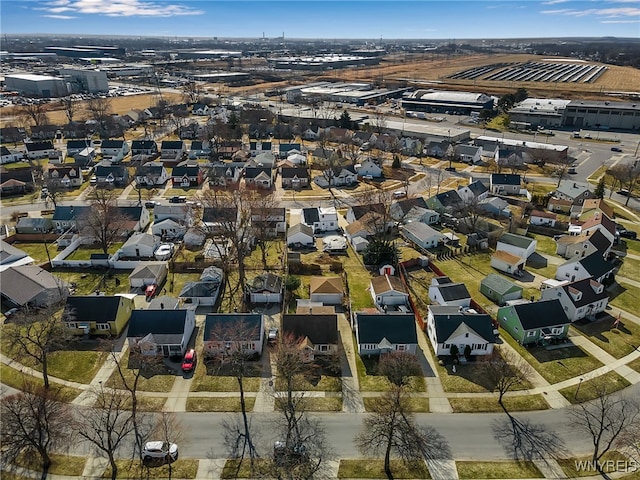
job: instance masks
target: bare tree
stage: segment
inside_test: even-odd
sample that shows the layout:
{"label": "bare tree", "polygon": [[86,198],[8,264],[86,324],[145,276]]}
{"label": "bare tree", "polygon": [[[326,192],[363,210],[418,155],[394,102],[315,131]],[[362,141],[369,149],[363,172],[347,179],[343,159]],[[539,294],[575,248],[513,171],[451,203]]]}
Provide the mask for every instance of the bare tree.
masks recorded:
{"label": "bare tree", "polygon": [[480,362],[480,367],[485,377],[490,382],[492,390],[498,393],[498,402],[502,409],[508,414],[507,408],[504,404],[504,395],[515,388],[525,385],[529,382],[533,375],[533,371],[530,365],[520,356],[513,353],[509,350],[499,350],[495,349],[492,354],[488,356]]}
{"label": "bare tree", "polygon": [[60,317],[59,313],[64,303],[67,290],[61,283],[59,289],[61,298],[51,301],[49,305],[43,308],[30,308],[26,307],[12,317],[12,328],[4,328],[3,333],[10,342],[12,350],[19,355],[30,359],[41,368],[45,388],[49,388],[48,365],[49,356],[53,351],[61,349],[72,341],[72,336],[69,329],[67,329]]}
{"label": "bare tree", "polygon": [[48,122],[48,118],[46,108],[46,104],[38,101],[33,101],[35,102],[25,104],[21,106],[18,110],[18,115],[24,119],[25,123],[30,123],[34,126],[38,127],[39,126],[46,125]]}
{"label": "bare tree", "polygon": [[261,254],[262,263],[265,270],[268,268],[267,260],[267,256],[269,248],[276,241],[275,224],[277,221],[278,202],[272,193],[256,195],[252,205],[251,216],[251,226],[255,243]]}
{"label": "bare tree", "polygon": [[128,395],[118,391],[107,389],[101,383],[99,388],[94,393],[96,399],[92,413],[77,420],[76,429],[79,436],[89,442],[99,453],[107,458],[111,467],[111,479],[116,480],[118,473],[118,465],[116,461],[116,452],[123,443],[127,436],[133,432],[133,423],[130,410],[128,408]]}
{"label": "bare tree", "polygon": [[186,83],[182,86],[182,93],[184,101],[191,104],[194,104],[199,102],[204,92],[201,85],[195,81],[191,81]]}
{"label": "bare tree", "polygon": [[392,352],[381,356],[378,366],[378,374],[385,376],[390,383],[400,388],[408,388],[411,384],[411,377],[421,375],[421,369],[415,355],[405,352]]}
{"label": "bare tree", "polygon": [[386,116],[385,116],[384,112],[378,111],[374,114],[372,120],[372,124],[374,131],[380,134],[386,130],[387,126]]}
{"label": "bare tree", "polygon": [[396,455],[405,462],[414,462],[426,459],[446,458],[450,457],[449,447],[444,437],[431,427],[425,427],[417,425],[413,415],[409,412],[408,397],[403,387],[393,386],[390,390],[376,400],[372,408],[372,414],[364,419],[362,431],[355,437],[355,444],[364,455],[375,455],[384,454],[384,470],[389,480],[394,478],[391,468],[391,455]]}
{"label": "bare tree", "polygon": [[79,106],[78,102],[74,101],[71,96],[66,96],[61,99],[60,103],[64,111],[66,117],[69,124],[71,124],[79,111]]}
{"label": "bare tree", "polygon": [[0,412],[2,419],[0,423],[0,435],[2,446],[0,455],[6,468],[14,464],[18,458],[25,459],[31,467],[38,465],[41,469],[41,480],[45,480],[52,463],[50,454],[69,445],[68,439],[71,433],[71,414],[69,405],[59,401],[58,392],[55,388],[47,389],[26,382],[22,388],[22,392],[2,398],[0,406]]}
{"label": "bare tree", "polygon": [[101,133],[104,133],[106,129],[106,122],[111,113],[111,99],[107,97],[104,98],[100,97],[93,97],[88,100],[86,104],[87,109],[90,113],[91,119],[98,123]]}
{"label": "bare tree", "polygon": [[592,380],[595,384],[595,388],[598,396],[592,401],[580,404],[576,409],[569,410],[572,428],[577,429],[585,434],[591,441],[593,449],[591,457],[596,469],[604,478],[608,478],[603,470],[602,459],[605,454],[615,448],[625,448],[630,446],[627,442],[630,437],[637,439],[640,432],[640,403],[637,399],[628,397],[623,394],[612,394],[605,383]]}
{"label": "bare tree", "polygon": [[[161,441],[168,446],[172,444],[179,444],[183,438],[182,427],[178,418],[173,412],[163,412],[158,418],[157,422],[153,431],[153,436]],[[170,448],[166,448],[168,453],[165,462],[168,467],[168,479],[172,480],[173,468],[172,464],[176,460],[170,456]]]}
{"label": "bare tree", "polygon": [[131,220],[124,216],[117,206],[117,197],[112,190],[104,189],[95,189],[90,196],[90,208],[82,215],[77,220],[77,230],[91,236],[99,243],[104,253],[107,254],[110,246],[124,235],[127,230],[127,226]]}

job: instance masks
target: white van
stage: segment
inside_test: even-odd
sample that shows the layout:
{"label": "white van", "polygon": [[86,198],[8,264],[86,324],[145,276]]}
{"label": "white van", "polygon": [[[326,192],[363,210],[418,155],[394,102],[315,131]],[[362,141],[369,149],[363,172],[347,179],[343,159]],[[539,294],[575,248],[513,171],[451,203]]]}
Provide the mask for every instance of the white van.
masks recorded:
{"label": "white van", "polygon": [[406,192],[403,190],[398,190],[393,192],[393,198],[403,198],[407,196]]}

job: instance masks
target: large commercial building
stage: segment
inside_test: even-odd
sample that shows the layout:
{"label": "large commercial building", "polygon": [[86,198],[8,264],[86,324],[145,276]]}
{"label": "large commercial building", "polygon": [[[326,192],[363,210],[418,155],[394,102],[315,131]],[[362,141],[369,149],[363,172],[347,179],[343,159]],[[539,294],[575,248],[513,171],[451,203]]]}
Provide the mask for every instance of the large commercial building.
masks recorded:
{"label": "large commercial building", "polygon": [[565,110],[570,101],[561,99],[550,99],[529,98],[517,104],[508,112],[510,121],[520,124],[527,127],[562,127]]}
{"label": "large commercial building", "polygon": [[271,67],[278,69],[301,70],[309,70],[320,71],[329,69],[348,68],[346,67],[376,65],[380,63],[380,57],[376,56],[369,57],[352,55],[345,55],[336,54],[332,55],[305,56],[297,57],[292,56],[288,57],[275,57],[266,59]]}
{"label": "large commercial building", "polygon": [[600,101],[577,100],[569,102],[565,110],[563,126],[577,128],[603,128],[632,130],[636,130],[640,129],[640,103]]}
{"label": "large commercial building", "polygon": [[405,95],[402,100],[402,107],[408,111],[417,111],[437,113],[468,114],[472,112],[479,112],[485,109],[489,110],[493,109],[494,101],[493,97],[480,93],[449,91],[438,91],[420,89]]}
{"label": "large commercial building", "polygon": [[378,103],[389,98],[399,98],[408,89],[374,89],[371,84],[367,83],[319,82],[310,84],[285,88],[287,101],[292,102],[296,102],[301,101],[305,103],[312,103],[325,101],[346,103],[358,105],[364,105],[367,103]]}
{"label": "large commercial building", "polygon": [[92,69],[64,68],[60,68],[59,73],[66,81],[69,85],[73,93],[83,92],[84,93],[97,93],[108,92],[109,89],[107,75],[105,71]]}
{"label": "large commercial building", "polygon": [[67,84],[64,79],[52,76],[31,74],[23,73],[25,74],[11,74],[5,76],[5,85],[8,91],[16,91],[22,94],[29,96],[41,97],[45,98],[65,96],[69,94],[69,90]]}

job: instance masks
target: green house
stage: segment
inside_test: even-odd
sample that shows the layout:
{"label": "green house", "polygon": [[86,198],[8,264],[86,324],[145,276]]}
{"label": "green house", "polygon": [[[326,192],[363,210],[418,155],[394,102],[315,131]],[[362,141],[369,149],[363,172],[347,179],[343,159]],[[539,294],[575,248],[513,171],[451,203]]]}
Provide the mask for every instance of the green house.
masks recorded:
{"label": "green house", "polygon": [[134,307],[133,296],[116,295],[112,296],[100,295],[89,295],[87,296],[72,296],[68,297],[63,314],[62,319],[66,326],[76,335],[118,336],[123,330],[130,318]]}
{"label": "green house", "polygon": [[567,337],[570,321],[565,313],[559,300],[553,299],[551,300],[525,303],[500,308],[497,315],[500,326],[507,330],[513,338],[523,345],[547,344]]}
{"label": "green house", "polygon": [[480,292],[499,305],[504,305],[507,301],[518,299],[522,297],[523,288],[517,285],[505,277],[497,274],[491,273],[482,280],[480,286]]}

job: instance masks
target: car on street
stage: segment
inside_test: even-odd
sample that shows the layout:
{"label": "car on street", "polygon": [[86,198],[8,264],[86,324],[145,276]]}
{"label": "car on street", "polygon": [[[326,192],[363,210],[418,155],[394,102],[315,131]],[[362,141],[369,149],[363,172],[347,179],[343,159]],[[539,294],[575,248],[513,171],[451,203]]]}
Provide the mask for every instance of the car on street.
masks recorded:
{"label": "car on street", "polygon": [[403,198],[407,196],[406,192],[403,190],[398,190],[393,192],[393,198]]}
{"label": "car on street", "polygon": [[186,196],[174,196],[170,198],[169,202],[172,203],[186,203]]}
{"label": "car on street", "polygon": [[148,201],[144,203],[145,207],[145,208],[150,209],[150,208],[154,208],[158,203],[159,202],[152,201]]}
{"label": "car on street", "polygon": [[616,152],[621,152],[623,151],[622,148],[618,147],[611,147],[611,151]]}
{"label": "car on street", "polygon": [[161,441],[150,441],[145,444],[142,454],[144,462],[149,462],[155,460],[160,460],[171,463],[175,462],[178,458],[178,445],[174,443]]}
{"label": "car on street", "polygon": [[145,296],[147,299],[151,299],[156,293],[157,289],[157,284],[150,284],[152,285],[148,285],[145,290]]}
{"label": "car on street", "polygon": [[195,367],[197,359],[196,351],[193,349],[189,349],[186,353],[183,359],[181,367],[183,372],[192,372]]}
{"label": "car on street", "polygon": [[626,189],[622,189],[616,192],[616,193],[623,196],[631,196],[629,191]]}

